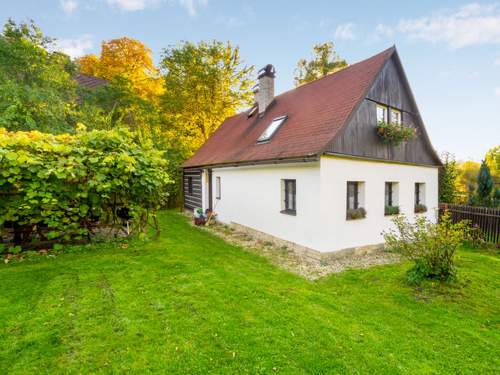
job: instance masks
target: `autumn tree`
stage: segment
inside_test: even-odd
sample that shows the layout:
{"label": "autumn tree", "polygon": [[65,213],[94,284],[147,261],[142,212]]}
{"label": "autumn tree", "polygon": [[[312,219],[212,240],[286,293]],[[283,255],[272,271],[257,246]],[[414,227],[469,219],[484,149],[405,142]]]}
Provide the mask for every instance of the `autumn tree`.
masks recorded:
{"label": "autumn tree", "polygon": [[4,127],[10,130],[36,130],[55,133],[71,131],[74,127],[76,106],[76,84],[71,78],[74,68],[68,56],[54,50],[54,40],[43,35],[42,31],[32,22],[16,24],[13,20],[8,20],[0,34],[0,127]]}
{"label": "autumn tree", "polygon": [[102,42],[101,51],[100,56],[92,55],[88,55],[81,57],[78,61],[81,72],[99,77],[111,81],[117,77],[130,81],[133,89],[141,98],[153,101],[163,92],[163,83],[158,70],[153,64],[152,55],[152,51],[141,42],[137,40],[125,37]]}
{"label": "autumn tree", "polygon": [[203,41],[197,44],[187,42],[165,49],[162,56],[161,67],[164,76],[165,88],[161,103],[163,111],[177,130],[181,141],[186,142],[191,153],[198,149],[227,117],[235,114],[238,110],[251,103],[252,97],[251,87],[253,82],[250,78],[253,67],[245,66],[240,58],[239,47],[233,47],[229,42],[225,43],[217,41],[207,42]]}
{"label": "autumn tree", "polygon": [[342,69],[348,66],[347,62],[339,56],[335,50],[333,42],[326,42],[324,43],[313,45],[313,57],[309,62],[305,59],[300,59],[298,62],[294,79],[295,79],[295,85],[298,86],[315,80]]}
{"label": "autumn tree", "polygon": [[456,180],[456,184],[458,197],[458,202],[463,204],[470,203],[474,196],[476,190],[477,184],[477,177],[479,172],[480,164],[476,162],[472,161],[466,161],[464,162],[458,163],[458,175]]}
{"label": "autumn tree", "polygon": [[492,176],[496,184],[500,184],[500,145],[498,145],[487,151],[486,155],[485,156],[485,162],[490,170]]}

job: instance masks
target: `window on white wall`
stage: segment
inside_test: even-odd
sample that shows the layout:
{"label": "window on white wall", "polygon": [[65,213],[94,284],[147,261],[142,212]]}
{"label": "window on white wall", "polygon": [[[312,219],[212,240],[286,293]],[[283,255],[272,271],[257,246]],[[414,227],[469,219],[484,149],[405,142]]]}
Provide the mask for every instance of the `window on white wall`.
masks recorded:
{"label": "window on white wall", "polygon": [[385,215],[392,215],[399,214],[399,199],[398,195],[399,191],[399,184],[396,182],[385,182],[385,195],[384,199],[385,207]]}
{"label": "window on white wall", "polygon": [[347,198],[346,209],[346,217],[348,220],[359,219],[366,217],[366,212],[364,208],[364,183],[360,181],[347,181],[347,193],[346,200]]}
{"label": "window on white wall", "polygon": [[216,199],[220,200],[221,198],[221,179],[218,175],[216,178]]}
{"label": "window on white wall", "polygon": [[296,215],[296,179],[282,179],[281,182],[282,201],[281,208],[281,212],[287,214]]}
{"label": "window on white wall", "polygon": [[425,183],[415,183],[415,191],[414,195],[415,211],[416,213],[428,211],[427,210],[425,199]]}

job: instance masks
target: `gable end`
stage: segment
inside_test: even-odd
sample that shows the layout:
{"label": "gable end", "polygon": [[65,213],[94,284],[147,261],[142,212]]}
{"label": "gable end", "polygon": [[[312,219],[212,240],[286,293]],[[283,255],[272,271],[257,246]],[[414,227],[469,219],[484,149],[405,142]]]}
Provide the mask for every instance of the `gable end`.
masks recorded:
{"label": "gable end", "polygon": [[[393,53],[384,65],[347,122],[325,149],[326,153],[340,154],[375,159],[423,165],[440,166],[441,162],[431,144],[404,71],[395,49]],[[417,131],[417,136],[413,139],[398,146],[385,145],[376,133],[377,122],[376,111],[377,102],[401,111],[403,125],[414,127]]]}

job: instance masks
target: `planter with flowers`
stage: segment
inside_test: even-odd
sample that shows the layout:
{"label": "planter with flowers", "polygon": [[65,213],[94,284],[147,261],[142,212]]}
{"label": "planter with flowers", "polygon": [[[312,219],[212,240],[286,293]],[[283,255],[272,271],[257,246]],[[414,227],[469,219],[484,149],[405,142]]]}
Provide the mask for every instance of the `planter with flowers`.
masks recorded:
{"label": "planter with flowers", "polygon": [[415,204],[414,211],[416,213],[423,213],[427,211],[427,207],[423,204]]}
{"label": "planter with flowers", "polygon": [[383,143],[390,144],[394,146],[399,146],[402,142],[406,142],[412,139],[416,136],[416,129],[411,127],[406,126],[402,124],[392,123],[387,123],[383,121],[379,121],[377,128],[377,134],[381,139]]}
{"label": "planter with flowers", "polygon": [[348,209],[346,213],[346,219],[349,220],[353,220],[362,219],[366,217],[366,210],[362,207],[360,207],[356,209]]}

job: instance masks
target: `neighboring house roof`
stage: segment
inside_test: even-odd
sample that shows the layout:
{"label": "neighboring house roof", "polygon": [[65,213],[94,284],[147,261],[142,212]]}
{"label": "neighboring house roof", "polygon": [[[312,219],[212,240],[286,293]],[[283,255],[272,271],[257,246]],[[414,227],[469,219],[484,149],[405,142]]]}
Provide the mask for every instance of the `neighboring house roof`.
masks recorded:
{"label": "neighboring house roof", "polygon": [[[228,118],[223,123],[197,152],[182,165],[186,167],[193,167],[250,162],[260,162],[317,156],[323,154],[330,143],[349,120],[364,98],[386,62],[395,54],[396,48],[392,47],[374,56],[349,66],[337,72],[301,86],[277,96],[261,116],[257,114],[249,117],[247,111]],[[287,114],[287,119],[268,143],[260,144],[255,142],[274,119]]]}
{"label": "neighboring house roof", "polygon": [[77,73],[74,77],[75,80],[80,86],[91,89],[108,84],[108,81],[104,79],[89,75],[82,73]]}

